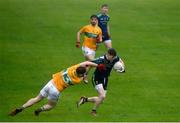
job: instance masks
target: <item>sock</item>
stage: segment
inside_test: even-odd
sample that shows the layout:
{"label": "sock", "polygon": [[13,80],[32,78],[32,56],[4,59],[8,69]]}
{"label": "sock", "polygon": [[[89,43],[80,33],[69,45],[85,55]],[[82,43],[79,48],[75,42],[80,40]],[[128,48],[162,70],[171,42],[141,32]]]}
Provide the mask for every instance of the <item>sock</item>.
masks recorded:
{"label": "sock", "polygon": [[92,112],[96,112],[96,109],[92,109]]}
{"label": "sock", "polygon": [[40,111],[44,111],[44,107],[42,106],[40,109]]}
{"label": "sock", "polygon": [[88,98],[86,97],[84,101],[87,102],[88,102]]}
{"label": "sock", "polygon": [[16,109],[23,111],[22,110],[26,109],[22,106]]}

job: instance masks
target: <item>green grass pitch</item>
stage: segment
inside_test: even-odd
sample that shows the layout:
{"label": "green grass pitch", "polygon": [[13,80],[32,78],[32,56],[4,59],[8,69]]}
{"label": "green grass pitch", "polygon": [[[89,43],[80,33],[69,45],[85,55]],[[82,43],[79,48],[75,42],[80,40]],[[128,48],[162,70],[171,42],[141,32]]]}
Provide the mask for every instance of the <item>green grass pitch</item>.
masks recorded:
{"label": "green grass pitch", "polygon": [[[105,122],[112,121],[180,121],[180,28],[180,1],[178,0],[83,0],[0,0],[0,66],[1,70],[0,75],[0,121],[87,121],[98,122],[103,121]],[[93,96],[97,94],[91,83],[87,85],[82,84],[71,87],[65,90],[62,95],[56,108],[48,112],[43,112],[38,118],[33,115],[33,110],[45,103],[46,99],[14,117],[7,116],[8,112],[14,108],[23,104],[28,99],[38,94],[40,90],[51,78],[52,74],[74,64],[84,61],[81,50],[75,47],[76,35],[77,31],[83,26],[89,23],[89,16],[98,12],[101,4],[108,3],[110,7],[109,13],[111,18],[110,22],[111,34],[113,42],[113,46],[118,52],[123,59],[127,68],[125,74],[120,74],[112,72],[109,81],[107,97],[103,104],[99,108],[97,117],[91,117],[90,112],[93,105],[88,103],[77,109],[75,103],[81,95]],[[106,48],[102,44],[95,55],[99,56],[105,53]]]}

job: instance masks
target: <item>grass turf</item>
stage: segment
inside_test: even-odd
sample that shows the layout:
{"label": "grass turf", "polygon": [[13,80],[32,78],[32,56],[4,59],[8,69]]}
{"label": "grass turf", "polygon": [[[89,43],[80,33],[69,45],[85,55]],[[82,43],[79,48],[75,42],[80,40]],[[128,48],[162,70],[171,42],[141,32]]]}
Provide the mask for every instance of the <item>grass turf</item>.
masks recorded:
{"label": "grass turf", "polygon": [[[180,76],[180,59],[179,55],[180,23],[180,0],[122,0],[104,0],[100,1],[68,0],[64,1],[60,0],[0,0],[0,45],[1,49],[0,56],[1,60],[0,68],[1,66],[0,107],[0,121],[98,121],[180,121]],[[80,49],[75,49],[76,32],[83,26],[89,23],[89,16],[94,13],[97,13],[101,4],[108,3],[110,7],[110,13],[111,20],[110,24],[113,43],[113,47],[116,48],[118,52],[123,59],[126,65],[126,73],[119,75],[118,73],[112,72],[109,82],[107,97],[105,101],[100,107],[98,111],[98,117],[92,117],[89,113],[93,105],[91,104],[84,105],[77,110],[75,103],[81,95],[91,96],[97,94],[90,83],[87,85],[80,84],[69,88],[64,91],[56,108],[49,112],[44,112],[38,118],[33,115],[33,110],[45,103],[45,100],[20,114],[15,117],[10,117],[6,115],[13,108],[22,104],[29,98],[37,95],[39,91],[46,83],[50,79],[52,74],[62,69],[83,61],[84,59]],[[97,52],[97,56],[101,55],[105,53],[105,49],[102,44]]]}

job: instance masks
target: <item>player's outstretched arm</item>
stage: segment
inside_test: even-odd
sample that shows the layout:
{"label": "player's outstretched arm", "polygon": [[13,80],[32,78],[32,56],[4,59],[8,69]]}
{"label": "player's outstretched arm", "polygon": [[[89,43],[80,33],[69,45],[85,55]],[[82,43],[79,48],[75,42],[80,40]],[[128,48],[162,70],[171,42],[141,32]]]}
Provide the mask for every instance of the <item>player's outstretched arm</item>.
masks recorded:
{"label": "player's outstretched arm", "polygon": [[85,62],[80,63],[80,66],[85,67],[97,67],[99,65],[97,64],[89,61],[85,61]]}

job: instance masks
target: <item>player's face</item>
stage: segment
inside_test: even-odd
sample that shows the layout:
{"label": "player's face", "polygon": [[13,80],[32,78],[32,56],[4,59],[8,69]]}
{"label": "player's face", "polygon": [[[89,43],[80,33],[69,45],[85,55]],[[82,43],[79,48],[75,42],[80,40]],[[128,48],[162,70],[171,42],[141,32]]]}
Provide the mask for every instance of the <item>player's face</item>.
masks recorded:
{"label": "player's face", "polygon": [[77,74],[78,77],[84,77],[84,74]]}
{"label": "player's face", "polygon": [[108,12],[108,7],[103,7],[102,6],[101,11],[103,14],[107,14]]}
{"label": "player's face", "polygon": [[107,53],[106,56],[109,61],[112,61],[114,58],[115,57]]}
{"label": "player's face", "polygon": [[97,18],[91,18],[91,23],[93,26],[97,25],[98,22]]}

